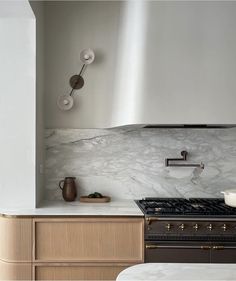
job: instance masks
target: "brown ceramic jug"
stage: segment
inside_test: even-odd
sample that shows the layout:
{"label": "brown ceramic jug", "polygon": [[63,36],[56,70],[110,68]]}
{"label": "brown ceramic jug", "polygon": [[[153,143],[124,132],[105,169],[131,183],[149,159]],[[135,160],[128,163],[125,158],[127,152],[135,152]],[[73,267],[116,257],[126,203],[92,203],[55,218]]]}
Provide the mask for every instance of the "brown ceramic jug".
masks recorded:
{"label": "brown ceramic jug", "polygon": [[60,181],[59,184],[59,186],[62,191],[62,195],[65,201],[74,201],[77,195],[75,179],[77,179],[74,177],[65,177],[65,179]]}

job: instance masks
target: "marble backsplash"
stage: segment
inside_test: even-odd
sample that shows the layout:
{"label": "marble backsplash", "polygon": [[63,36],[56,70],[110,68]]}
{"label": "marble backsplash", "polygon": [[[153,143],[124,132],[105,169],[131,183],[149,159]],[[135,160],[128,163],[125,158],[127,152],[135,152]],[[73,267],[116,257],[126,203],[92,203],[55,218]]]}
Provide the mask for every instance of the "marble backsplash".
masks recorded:
{"label": "marble backsplash", "polygon": [[[97,191],[117,199],[136,199],[146,197],[221,197],[220,191],[230,188],[236,188],[236,128],[226,129],[152,129],[136,127],[128,127],[102,130],[98,129],[49,129],[45,130],[46,152],[45,177],[45,199],[61,199],[61,191],[58,186],[58,182],[66,176],[75,176],[77,180],[78,191],[79,195],[85,195]],[[182,150],[188,150],[190,163],[205,163],[205,169],[174,167],[165,167],[164,160],[168,157],[179,157]]]}

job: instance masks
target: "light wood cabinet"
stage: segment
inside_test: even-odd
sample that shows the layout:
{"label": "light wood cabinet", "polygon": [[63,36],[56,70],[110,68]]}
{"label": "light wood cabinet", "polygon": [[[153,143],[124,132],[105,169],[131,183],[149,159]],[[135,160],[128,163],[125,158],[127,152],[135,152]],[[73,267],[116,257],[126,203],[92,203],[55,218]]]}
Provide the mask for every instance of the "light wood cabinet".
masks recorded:
{"label": "light wood cabinet", "polygon": [[70,263],[72,264],[67,264],[63,265],[61,264],[57,264],[35,265],[34,272],[35,280],[115,280],[118,274],[130,265],[115,265],[103,264],[85,265]]}
{"label": "light wood cabinet", "polygon": [[108,218],[80,218],[78,219],[34,219],[34,235],[35,243],[34,260],[37,261],[45,261],[49,262],[58,261],[71,261],[92,262],[96,261],[103,262],[128,262],[137,263],[143,261],[143,242],[142,219]]}
{"label": "light wood cabinet", "polygon": [[32,280],[32,219],[28,218],[9,218],[1,217],[0,220],[0,280]]}
{"label": "light wood cabinet", "polygon": [[124,269],[134,264],[141,263],[144,261],[144,223],[143,218],[133,217],[88,217],[66,218],[55,217],[39,218],[10,218],[0,217],[0,280],[115,280],[118,274]]}
{"label": "light wood cabinet", "polygon": [[31,262],[32,258],[32,219],[28,218],[8,218],[2,217],[0,220],[0,260],[8,262]]}
{"label": "light wood cabinet", "polygon": [[23,263],[17,262],[19,263],[8,262],[0,261],[0,280],[32,280],[32,267],[31,263]]}

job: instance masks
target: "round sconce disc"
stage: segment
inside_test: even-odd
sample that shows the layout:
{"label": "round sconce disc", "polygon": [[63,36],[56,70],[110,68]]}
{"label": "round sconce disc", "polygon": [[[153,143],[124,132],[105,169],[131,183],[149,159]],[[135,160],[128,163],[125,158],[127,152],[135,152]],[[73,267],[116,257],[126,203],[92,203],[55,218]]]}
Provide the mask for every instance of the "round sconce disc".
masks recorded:
{"label": "round sconce disc", "polygon": [[64,111],[69,110],[73,107],[74,103],[74,101],[72,97],[68,95],[61,95],[63,96],[59,96],[57,100],[57,104],[60,109]]}
{"label": "round sconce disc", "polygon": [[78,90],[76,89],[81,89],[84,85],[84,80],[82,76],[78,75],[73,75],[70,79],[70,85],[72,88]]}
{"label": "round sconce disc", "polygon": [[93,50],[91,49],[87,49],[83,50],[80,54],[80,59],[83,63],[87,65],[92,63],[93,62],[95,58],[95,54]]}

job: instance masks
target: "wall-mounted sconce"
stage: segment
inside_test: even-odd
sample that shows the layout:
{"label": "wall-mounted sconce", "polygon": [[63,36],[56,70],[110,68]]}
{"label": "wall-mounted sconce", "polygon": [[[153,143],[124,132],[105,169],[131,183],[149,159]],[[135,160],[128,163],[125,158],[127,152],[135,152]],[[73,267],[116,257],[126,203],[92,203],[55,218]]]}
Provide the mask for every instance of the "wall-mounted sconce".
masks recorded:
{"label": "wall-mounted sconce", "polygon": [[[187,151],[181,151],[181,154],[182,158],[166,158],[165,161],[165,166],[168,167],[195,167],[199,168],[204,169],[204,164],[201,162],[200,164],[186,163],[176,163],[176,162],[187,161],[187,157],[188,153]],[[175,163],[172,163],[170,162],[174,162]]]}
{"label": "wall-mounted sconce", "polygon": [[74,103],[73,94],[75,90],[77,90],[81,89],[84,85],[84,80],[83,75],[87,65],[91,64],[94,61],[95,57],[94,51],[90,49],[84,49],[80,54],[80,60],[82,61],[83,65],[79,73],[74,75],[70,78],[69,83],[71,87],[72,88],[70,93],[66,95],[59,96],[57,100],[57,104],[60,109],[64,111],[69,110],[73,107]]}

